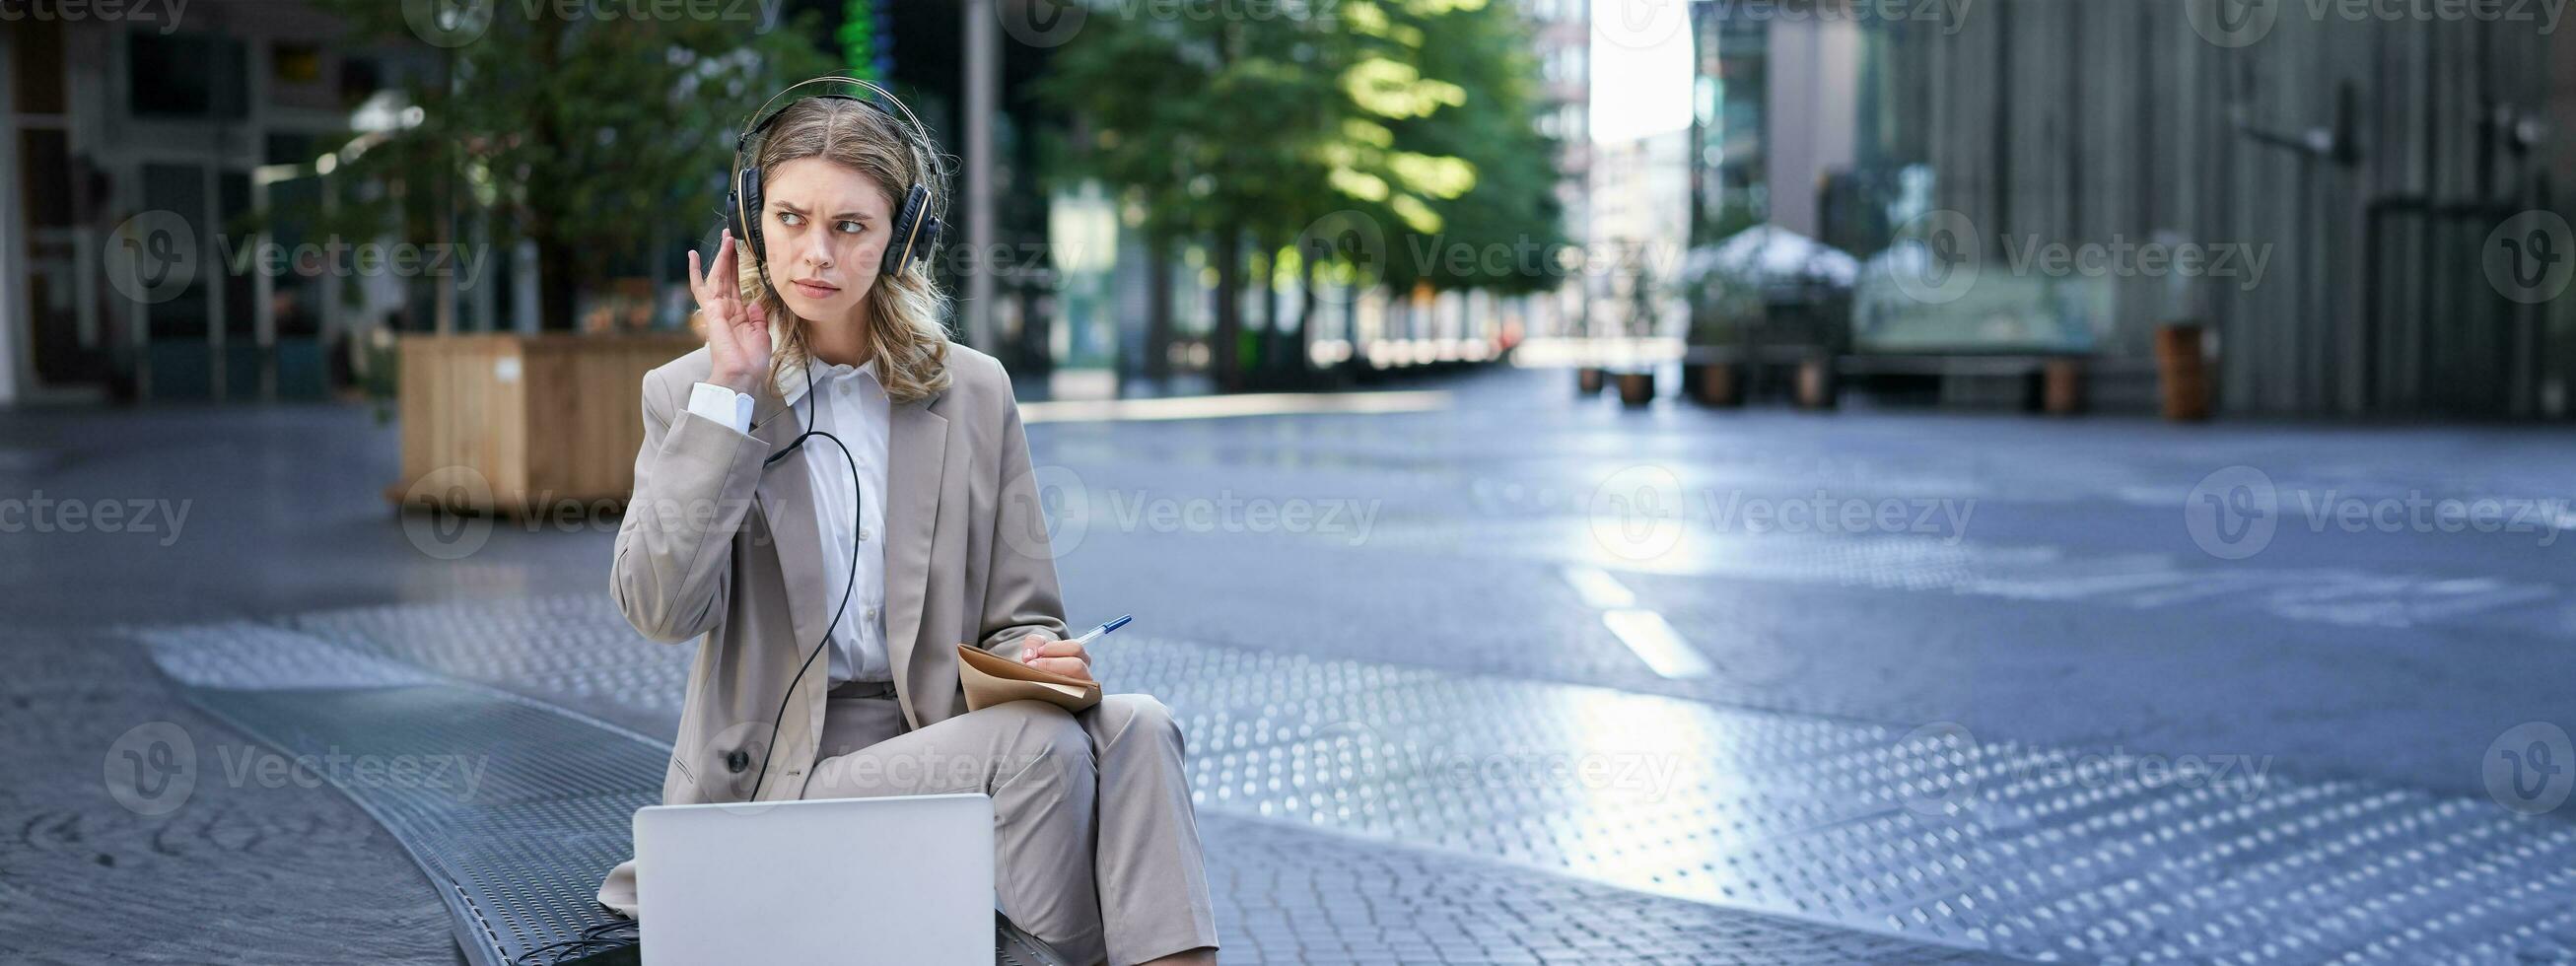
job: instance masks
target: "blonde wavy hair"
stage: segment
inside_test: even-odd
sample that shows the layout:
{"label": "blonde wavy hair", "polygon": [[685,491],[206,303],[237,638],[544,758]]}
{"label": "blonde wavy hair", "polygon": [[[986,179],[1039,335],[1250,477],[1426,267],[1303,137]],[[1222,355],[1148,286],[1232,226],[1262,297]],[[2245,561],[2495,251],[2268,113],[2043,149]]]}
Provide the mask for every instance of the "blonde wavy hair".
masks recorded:
{"label": "blonde wavy hair", "polygon": [[[917,152],[900,122],[883,110],[845,100],[806,97],[783,109],[762,138],[754,161],[766,179],[788,161],[818,157],[871,179],[889,198],[889,218],[898,215],[909,185],[920,183],[936,198],[945,198],[945,177],[935,145]],[[894,402],[913,402],[943,392],[952,382],[946,364],[949,335],[943,323],[950,299],[926,264],[919,270],[877,275],[864,298],[870,348],[880,383]],[[773,349],[767,385],[776,386],[784,374],[798,371],[808,358],[808,330],[812,323],[793,314],[765,283],[754,257],[739,260],[738,285],[745,304],[762,303],[769,317]],[[765,218],[765,212],[749,212],[748,218]]]}

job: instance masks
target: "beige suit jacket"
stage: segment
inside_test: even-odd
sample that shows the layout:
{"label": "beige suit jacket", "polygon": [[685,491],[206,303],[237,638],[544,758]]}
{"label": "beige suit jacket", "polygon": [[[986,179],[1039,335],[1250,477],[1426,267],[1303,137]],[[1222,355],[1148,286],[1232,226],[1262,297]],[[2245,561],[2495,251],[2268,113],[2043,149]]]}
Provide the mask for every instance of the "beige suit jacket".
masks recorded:
{"label": "beige suit jacket", "polygon": [[[826,657],[816,657],[789,694],[790,681],[820,642],[842,588],[825,586],[820,554],[849,550],[821,546],[805,459],[841,459],[838,448],[819,438],[766,469],[762,461],[802,432],[803,409],[788,407],[776,387],[760,388],[749,436],[686,409],[690,391],[711,369],[703,347],[647,373],[641,389],[645,438],[635,461],[633,496],[616,540],[610,591],[623,614],[642,636],[667,643],[705,637],[697,652],[661,797],[666,805],[748,800],[765,757],[775,756],[758,796],[763,801],[799,799],[816,760],[828,687]],[[967,713],[954,648],[959,642],[1017,656],[1011,646],[1028,633],[1064,637],[1063,607],[1025,435],[1008,377],[996,359],[954,343],[947,349],[952,386],[931,399],[891,405],[885,521],[886,643],[901,711],[913,729]],[[612,872],[600,901],[633,915],[632,862]],[[774,736],[769,731],[784,701],[785,712]]]}

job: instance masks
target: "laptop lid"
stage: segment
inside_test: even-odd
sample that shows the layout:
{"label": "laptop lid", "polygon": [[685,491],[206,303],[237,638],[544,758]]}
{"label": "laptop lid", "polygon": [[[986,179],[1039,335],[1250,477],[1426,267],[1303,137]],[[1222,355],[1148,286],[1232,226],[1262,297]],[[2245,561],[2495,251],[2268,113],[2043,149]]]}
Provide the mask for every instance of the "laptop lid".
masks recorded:
{"label": "laptop lid", "polygon": [[642,960],[646,966],[732,962],[865,962],[989,966],[994,960],[995,901],[992,802],[982,792],[919,796],[645,807],[634,819]]}

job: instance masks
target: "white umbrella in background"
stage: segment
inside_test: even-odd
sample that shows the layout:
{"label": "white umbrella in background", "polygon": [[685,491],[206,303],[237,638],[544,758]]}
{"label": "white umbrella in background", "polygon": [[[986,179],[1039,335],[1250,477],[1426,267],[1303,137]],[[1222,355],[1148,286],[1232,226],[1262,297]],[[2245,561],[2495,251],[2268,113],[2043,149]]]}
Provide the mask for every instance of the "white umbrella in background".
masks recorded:
{"label": "white umbrella in background", "polygon": [[1859,275],[1859,261],[1849,254],[1789,229],[1767,224],[1752,228],[1713,245],[1694,249],[1686,261],[1686,278],[1696,281],[1713,272],[1766,287],[1800,287],[1819,284],[1843,290],[1853,286]]}

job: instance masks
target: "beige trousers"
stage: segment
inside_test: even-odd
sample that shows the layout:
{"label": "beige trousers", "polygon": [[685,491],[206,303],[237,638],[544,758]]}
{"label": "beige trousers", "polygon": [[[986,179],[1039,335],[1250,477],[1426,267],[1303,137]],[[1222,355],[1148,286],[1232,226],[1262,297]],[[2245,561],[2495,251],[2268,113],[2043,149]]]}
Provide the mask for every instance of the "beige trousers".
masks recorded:
{"label": "beige trousers", "polygon": [[1210,893],[1185,774],[1183,736],[1165,704],[1147,694],[1112,694],[1078,714],[1038,701],[1011,701],[908,731],[893,696],[851,696],[865,687],[844,687],[828,700],[818,762],[802,797],[820,799],[980,791],[992,797],[995,812],[996,880],[1000,906],[1013,922],[1057,948],[1074,964],[1124,966],[1217,943]]}

